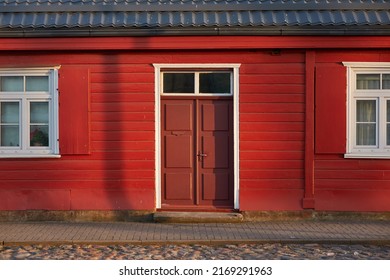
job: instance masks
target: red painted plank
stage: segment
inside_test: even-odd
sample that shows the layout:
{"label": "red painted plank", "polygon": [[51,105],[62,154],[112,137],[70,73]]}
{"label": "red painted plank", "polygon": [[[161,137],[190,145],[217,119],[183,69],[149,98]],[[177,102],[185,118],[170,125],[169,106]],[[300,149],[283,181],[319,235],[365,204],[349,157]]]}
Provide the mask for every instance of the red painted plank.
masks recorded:
{"label": "red painted plank", "polygon": [[304,143],[301,141],[243,141],[241,146],[243,150],[266,150],[285,151],[303,151],[304,149]]}
{"label": "red painted plank", "polygon": [[297,113],[304,112],[305,107],[303,103],[241,103],[240,106],[240,114],[249,113]]}
{"label": "red painted plank", "polygon": [[122,188],[116,189],[81,189],[73,190],[71,196],[71,209],[86,210],[121,210],[125,209],[140,210],[151,210],[155,209],[155,191],[152,189],[145,189],[139,188],[130,190]]}
{"label": "red painted plank", "polygon": [[261,169],[263,170],[272,169],[276,170],[293,169],[303,169],[303,164],[302,160],[247,160],[245,161],[241,161],[240,164],[240,170],[257,170]]}
{"label": "red painted plank", "polygon": [[260,180],[256,179],[257,180],[249,179],[241,179],[240,184],[240,189],[244,190],[249,189],[275,189],[273,190],[282,189],[303,189],[304,185],[304,180],[302,179],[264,179]]}
{"label": "red painted plank", "polygon": [[240,119],[240,121],[245,122],[285,122],[289,121],[294,122],[303,122],[305,119],[305,115],[302,113],[244,113],[246,114],[241,114]]}
{"label": "red painted plank", "polygon": [[244,123],[240,124],[240,127],[242,131],[255,131],[274,132],[295,132],[304,131],[304,123],[298,122],[267,122],[259,123],[255,122],[252,122],[248,123]]}
{"label": "red painted plank", "polygon": [[303,94],[271,94],[267,93],[267,94],[254,93],[248,94],[250,93],[246,92],[241,95],[240,96],[240,102],[245,103],[253,103],[251,102],[258,103],[304,103],[305,99]]}
{"label": "red painted plank", "polygon": [[273,151],[245,151],[243,148],[240,153],[240,160],[263,160],[261,159],[268,160],[281,160],[285,159],[286,160],[303,159],[304,157],[304,153],[300,151],[291,152],[291,151],[287,152]]}
{"label": "red painted plank", "polygon": [[325,211],[380,211],[378,212],[390,211],[390,189],[386,190],[380,189],[382,190],[330,190],[326,191],[322,190],[318,190],[316,193],[316,210]]}
{"label": "red painted plank", "polygon": [[271,189],[267,190],[259,189],[245,189],[240,191],[240,209],[243,211],[289,211],[302,210],[301,202],[303,195],[303,190],[286,189],[284,190]]}
{"label": "red painted plank", "polygon": [[101,103],[92,103],[91,106],[91,112],[154,112],[155,107],[153,102],[103,102]]}
{"label": "red painted plank", "polygon": [[[296,85],[304,84],[304,76],[302,75],[291,74],[289,75],[283,75],[279,73],[277,74],[260,74],[256,75],[252,73],[253,74],[244,74],[240,75],[240,83],[243,84],[256,84],[260,83],[265,84],[273,84],[277,85],[282,84]],[[264,67],[261,65],[259,65],[259,67]]]}
{"label": "red painted plank", "polygon": [[302,141],[304,140],[304,136],[303,132],[291,132],[287,133],[281,132],[261,132],[245,131],[241,131],[240,134],[240,141]]}
{"label": "red painted plank", "polygon": [[118,180],[143,179],[147,179],[154,178],[155,176],[154,170],[120,170],[88,170],[88,168],[84,168],[83,170],[41,170],[38,172],[34,170],[12,171],[0,171],[0,177],[4,180],[19,180],[21,177],[25,180],[59,180],[60,177],[63,180],[74,180],[78,181],[87,180]]}
{"label": "red painted plank", "polygon": [[44,189],[28,190],[24,190],[8,190],[6,191],[0,190],[0,210],[70,210],[70,190],[56,190]]}
{"label": "red painted plank", "polygon": [[245,179],[260,179],[258,180],[265,179],[299,179],[304,178],[303,169],[299,169],[293,170],[289,169],[281,170],[269,170],[271,169],[265,170],[260,169],[256,170],[241,170],[240,173],[240,178]]}
{"label": "red painted plank", "polygon": [[153,122],[149,120],[135,120],[133,121],[123,121],[119,122],[113,121],[97,121],[91,122],[91,130],[94,131],[130,131],[128,132],[135,131],[154,131],[155,129],[155,125],[153,120]]}
{"label": "red painted plank", "polygon": [[354,190],[360,189],[363,190],[371,190],[376,191],[380,193],[383,189],[390,189],[390,180],[384,180],[358,179],[354,178],[350,179],[328,178],[322,179],[316,178],[315,183],[316,189],[329,190],[344,190],[342,189],[349,190],[347,189]]}

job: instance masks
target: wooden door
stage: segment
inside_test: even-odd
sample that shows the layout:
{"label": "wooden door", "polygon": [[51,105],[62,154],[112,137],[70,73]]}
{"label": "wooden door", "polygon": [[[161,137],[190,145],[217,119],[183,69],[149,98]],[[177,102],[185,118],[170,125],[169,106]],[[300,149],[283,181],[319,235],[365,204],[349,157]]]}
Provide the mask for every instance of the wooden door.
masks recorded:
{"label": "wooden door", "polygon": [[166,99],[161,101],[161,139],[162,143],[161,154],[162,209],[168,209],[183,208],[181,209],[202,208],[208,209],[217,208],[233,208],[233,185],[234,179],[233,172],[233,116],[231,99]]}

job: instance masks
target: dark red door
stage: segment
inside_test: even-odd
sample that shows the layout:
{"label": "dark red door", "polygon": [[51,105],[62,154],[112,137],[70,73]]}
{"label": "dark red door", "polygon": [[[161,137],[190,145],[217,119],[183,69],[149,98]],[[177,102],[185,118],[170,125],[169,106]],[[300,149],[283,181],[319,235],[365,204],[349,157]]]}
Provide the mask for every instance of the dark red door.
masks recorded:
{"label": "dark red door", "polygon": [[161,200],[163,209],[185,208],[233,208],[233,116],[231,99],[192,99],[170,100],[162,99],[161,104],[161,132],[162,150],[161,148],[162,191]]}

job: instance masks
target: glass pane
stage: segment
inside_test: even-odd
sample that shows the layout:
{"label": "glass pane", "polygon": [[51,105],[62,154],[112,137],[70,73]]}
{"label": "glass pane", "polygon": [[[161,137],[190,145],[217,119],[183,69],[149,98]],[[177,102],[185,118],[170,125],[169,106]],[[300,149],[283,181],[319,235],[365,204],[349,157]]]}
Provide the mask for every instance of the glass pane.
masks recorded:
{"label": "glass pane", "polygon": [[0,110],[1,108],[1,118],[0,122],[3,124],[8,123],[19,124],[19,103],[17,102],[2,102],[1,105]]}
{"label": "glass pane", "polygon": [[195,91],[194,80],[194,73],[163,73],[163,92],[166,93],[194,93]]}
{"label": "glass pane", "polygon": [[48,76],[27,76],[26,79],[26,91],[48,91],[49,88],[48,83]]}
{"label": "glass pane", "polygon": [[30,105],[30,122],[35,124],[40,123],[47,124],[48,122],[48,102],[31,102]]}
{"label": "glass pane", "polygon": [[1,80],[0,91],[7,92],[23,92],[24,90],[24,81],[23,76],[3,76],[0,78]]}
{"label": "glass pane", "polygon": [[380,74],[357,74],[357,89],[380,89]]}
{"label": "glass pane", "polygon": [[230,83],[231,85],[230,77],[230,73],[200,73],[200,93],[229,93],[231,92]]}
{"label": "glass pane", "polygon": [[357,124],[356,135],[356,144],[361,146],[366,145],[375,146],[376,144],[376,124]]}
{"label": "glass pane", "polygon": [[390,100],[387,100],[386,106],[387,114],[387,120],[385,121],[390,122]]}
{"label": "glass pane", "polygon": [[387,145],[390,145],[390,125],[388,122],[387,127]]}
{"label": "glass pane", "polygon": [[376,101],[374,100],[357,100],[356,109],[356,118],[357,122],[376,122]]}
{"label": "glass pane", "polygon": [[1,146],[19,146],[19,126],[17,125],[1,125]]}
{"label": "glass pane", "polygon": [[383,74],[382,77],[382,89],[390,89],[390,74]]}
{"label": "glass pane", "polygon": [[48,134],[49,128],[48,130],[48,125],[31,125],[30,128],[30,146],[48,146],[49,144],[49,138]]}

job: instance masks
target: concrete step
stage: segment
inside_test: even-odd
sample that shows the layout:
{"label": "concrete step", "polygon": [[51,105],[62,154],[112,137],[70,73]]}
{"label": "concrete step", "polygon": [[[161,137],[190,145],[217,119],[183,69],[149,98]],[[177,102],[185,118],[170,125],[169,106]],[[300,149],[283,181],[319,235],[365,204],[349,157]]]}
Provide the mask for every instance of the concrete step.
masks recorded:
{"label": "concrete step", "polygon": [[154,221],[158,223],[235,223],[242,222],[244,218],[242,214],[238,213],[210,212],[156,212],[153,217]]}

